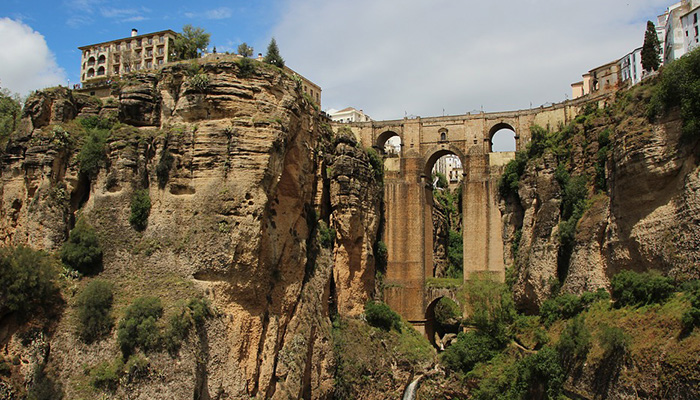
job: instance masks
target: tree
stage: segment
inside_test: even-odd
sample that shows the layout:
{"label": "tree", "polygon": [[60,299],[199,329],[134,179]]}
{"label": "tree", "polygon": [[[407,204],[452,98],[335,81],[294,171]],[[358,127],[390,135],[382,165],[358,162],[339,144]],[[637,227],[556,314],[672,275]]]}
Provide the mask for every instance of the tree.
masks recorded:
{"label": "tree", "polygon": [[284,68],[285,64],[283,59],[279,53],[279,49],[276,42],[275,38],[273,37],[268,45],[267,52],[264,58],[264,62],[270,64],[274,65],[280,68]]}
{"label": "tree", "polygon": [[649,72],[658,70],[660,64],[660,60],[659,58],[661,46],[657,35],[655,26],[653,22],[649,21],[647,23],[647,29],[645,33],[643,46],[641,53],[642,60],[641,61],[644,70]]}
{"label": "tree", "polygon": [[210,34],[205,32],[203,28],[195,27],[189,24],[183,26],[182,32],[175,38],[173,46],[175,59],[179,60],[194,59],[199,57],[201,53],[205,51],[210,41]]}
{"label": "tree", "polygon": [[0,89],[0,142],[4,141],[16,128],[21,109],[18,95],[11,95],[8,89]]}
{"label": "tree", "polygon": [[238,46],[237,53],[242,56],[245,57],[249,57],[253,55],[254,51],[253,47],[248,46],[247,43],[244,42]]}

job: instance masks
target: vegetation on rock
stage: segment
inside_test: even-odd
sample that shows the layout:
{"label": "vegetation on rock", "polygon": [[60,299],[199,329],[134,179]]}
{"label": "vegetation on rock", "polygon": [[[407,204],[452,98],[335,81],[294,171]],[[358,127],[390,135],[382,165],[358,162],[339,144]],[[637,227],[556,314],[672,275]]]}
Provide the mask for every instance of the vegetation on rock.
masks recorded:
{"label": "vegetation on rock", "polygon": [[197,59],[206,49],[210,40],[210,34],[205,32],[204,28],[194,27],[190,24],[183,25],[182,31],[175,39],[173,45],[174,58],[178,60]]}
{"label": "vegetation on rock", "polygon": [[16,312],[21,316],[27,316],[38,307],[49,305],[53,302],[53,298],[57,291],[55,281],[58,276],[58,270],[55,263],[50,256],[42,251],[37,251],[25,246],[9,247],[0,247],[0,317],[10,312]]}
{"label": "vegetation on rock", "polygon": [[19,118],[21,110],[21,106],[17,95],[13,95],[6,89],[0,89],[0,147],[4,148],[5,143],[11,134],[15,131]]}
{"label": "vegetation on rock", "polygon": [[137,347],[146,352],[155,350],[161,345],[161,336],[158,329],[157,322],[163,315],[163,309],[160,299],[155,297],[141,297],[136,299],[127,308],[124,316],[120,321],[118,327],[117,342],[125,358],[128,358]]}
{"label": "vegetation on rock", "polygon": [[61,250],[61,259],[66,265],[79,272],[87,275],[94,274],[100,271],[102,267],[103,252],[96,233],[93,227],[83,218],[79,218],[75,226],[70,232],[68,241],[63,246]]}
{"label": "vegetation on rock", "polygon": [[401,319],[399,315],[390,308],[385,303],[377,301],[368,301],[365,305],[365,317],[368,324],[388,331],[392,329],[401,330]]}
{"label": "vegetation on rock", "polygon": [[111,313],[113,301],[113,284],[104,280],[94,280],[87,284],[78,296],[76,301],[78,325],[78,334],[83,341],[90,343],[108,334],[111,330],[114,322]]}
{"label": "vegetation on rock", "polygon": [[149,193],[147,189],[141,189],[139,190],[135,190],[131,199],[131,212],[129,222],[135,229],[140,231],[145,229],[147,225],[151,207],[151,202]]}

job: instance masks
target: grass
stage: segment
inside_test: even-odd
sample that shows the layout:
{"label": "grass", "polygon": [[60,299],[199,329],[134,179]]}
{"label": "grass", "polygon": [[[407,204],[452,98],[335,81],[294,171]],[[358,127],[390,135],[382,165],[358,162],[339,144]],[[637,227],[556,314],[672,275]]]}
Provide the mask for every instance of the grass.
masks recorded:
{"label": "grass", "polygon": [[426,279],[426,287],[431,288],[441,288],[454,289],[462,287],[463,283],[463,278],[441,278],[431,277]]}

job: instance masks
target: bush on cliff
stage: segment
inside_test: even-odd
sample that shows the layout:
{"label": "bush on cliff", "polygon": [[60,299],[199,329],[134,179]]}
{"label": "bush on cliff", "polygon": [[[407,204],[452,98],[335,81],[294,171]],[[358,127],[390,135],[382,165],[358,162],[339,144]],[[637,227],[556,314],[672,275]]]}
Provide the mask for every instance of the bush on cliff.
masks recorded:
{"label": "bush on cliff", "polygon": [[672,108],[679,106],[683,123],[683,133],[686,138],[700,138],[700,49],[695,49],[679,59],[668,64],[662,69],[659,83],[655,89],[648,108],[648,116],[652,122],[659,118]]}
{"label": "bush on cliff", "polygon": [[668,299],[674,291],[674,287],[671,279],[663,276],[658,271],[652,271],[641,273],[627,270],[620,272],[612,278],[611,283],[612,296],[617,307],[632,306],[640,306],[658,303],[662,303]]}
{"label": "bush on cliff", "polygon": [[80,293],[77,298],[78,334],[85,343],[90,343],[108,334],[111,330],[113,326],[113,320],[110,314],[113,302],[113,285],[107,281],[101,280],[94,280],[87,285]]}
{"label": "bush on cliff", "polygon": [[39,306],[48,304],[57,290],[54,282],[58,274],[55,264],[47,254],[41,251],[36,251],[28,247],[20,246],[16,247],[0,247],[0,317],[9,312],[17,312],[23,317]]}
{"label": "bush on cliff", "polygon": [[131,212],[129,222],[135,229],[140,231],[146,228],[151,207],[151,202],[149,192],[145,188],[140,190],[136,190],[132,195],[131,202]]}
{"label": "bush on cliff", "polygon": [[127,307],[125,314],[119,323],[117,337],[117,341],[123,354],[127,358],[131,355],[135,348],[139,348],[146,352],[157,349],[161,343],[161,336],[156,323],[163,316],[163,309],[160,299],[153,297],[141,297],[134,300],[132,304]]}
{"label": "bush on cliff", "polygon": [[365,317],[367,322],[372,326],[380,328],[388,331],[393,328],[399,331],[401,330],[401,320],[399,315],[390,308],[385,303],[376,301],[368,301],[365,306]]}
{"label": "bush on cliff", "polygon": [[77,156],[80,173],[91,179],[95,177],[106,161],[106,142],[107,132],[102,130],[89,130],[85,136],[85,140]]}
{"label": "bush on cliff", "polygon": [[99,272],[102,266],[103,253],[94,229],[81,217],[70,232],[68,241],[63,246],[61,250],[61,258],[64,263],[73,269],[83,274],[93,274]]}

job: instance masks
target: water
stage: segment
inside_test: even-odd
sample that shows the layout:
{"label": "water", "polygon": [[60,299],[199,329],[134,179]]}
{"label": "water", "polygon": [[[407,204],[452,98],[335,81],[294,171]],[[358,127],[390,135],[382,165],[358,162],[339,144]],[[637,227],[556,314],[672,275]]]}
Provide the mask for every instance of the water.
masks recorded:
{"label": "water", "polygon": [[415,400],[416,396],[416,392],[419,381],[423,378],[423,375],[419,375],[418,377],[411,382],[408,386],[405,391],[402,399],[405,400]]}

